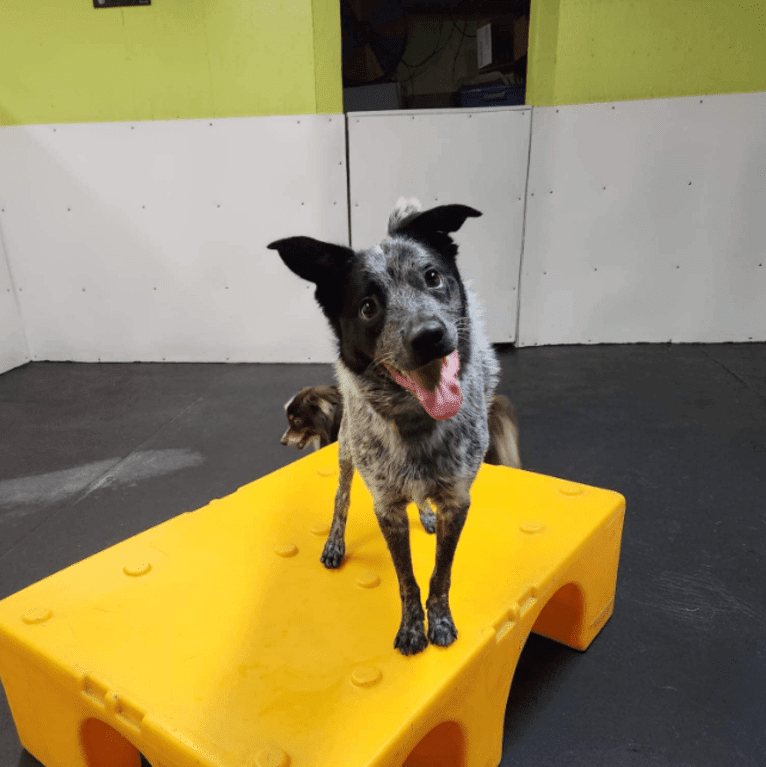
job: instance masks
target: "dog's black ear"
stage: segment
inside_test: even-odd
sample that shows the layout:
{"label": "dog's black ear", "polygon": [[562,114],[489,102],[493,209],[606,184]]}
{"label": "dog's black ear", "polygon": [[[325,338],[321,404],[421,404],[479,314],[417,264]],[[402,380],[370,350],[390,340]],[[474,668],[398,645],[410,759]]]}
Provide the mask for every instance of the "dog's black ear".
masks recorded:
{"label": "dog's black ear", "polygon": [[450,232],[458,231],[468,217],[477,217],[482,215],[479,211],[464,205],[455,205],[440,206],[416,215],[404,224],[396,233],[409,236],[442,254],[446,258],[454,262],[457,254],[457,246],[450,236]]}
{"label": "dog's black ear", "polygon": [[417,215],[408,221],[400,231],[407,231],[427,233],[451,233],[460,229],[468,217],[480,217],[482,213],[466,205],[455,204],[436,207]]}
{"label": "dog's black ear", "polygon": [[299,236],[283,239],[271,243],[266,247],[277,251],[285,264],[289,269],[302,278],[317,284],[322,283],[331,278],[348,263],[353,256],[353,251],[349,248],[319,241],[312,238]]}

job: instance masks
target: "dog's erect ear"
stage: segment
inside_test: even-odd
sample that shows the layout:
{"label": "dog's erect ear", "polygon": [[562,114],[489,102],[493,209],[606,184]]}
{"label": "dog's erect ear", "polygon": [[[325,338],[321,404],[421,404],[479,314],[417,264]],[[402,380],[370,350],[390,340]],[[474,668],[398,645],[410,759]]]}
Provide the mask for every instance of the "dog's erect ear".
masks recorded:
{"label": "dog's erect ear", "polygon": [[400,231],[420,232],[424,234],[433,233],[442,233],[447,234],[459,230],[465,222],[468,217],[480,217],[482,213],[468,206],[457,204],[438,206],[415,216],[406,222]]}
{"label": "dog's erect ear", "polygon": [[303,279],[319,284],[331,278],[353,258],[353,251],[346,247],[323,242],[307,237],[292,237],[270,243],[267,247],[277,251],[288,268]]}
{"label": "dog's erect ear", "polygon": [[441,205],[407,219],[395,233],[411,237],[442,254],[446,258],[454,261],[457,254],[457,246],[449,234],[458,230],[468,217],[477,217],[482,215],[479,211],[464,205]]}

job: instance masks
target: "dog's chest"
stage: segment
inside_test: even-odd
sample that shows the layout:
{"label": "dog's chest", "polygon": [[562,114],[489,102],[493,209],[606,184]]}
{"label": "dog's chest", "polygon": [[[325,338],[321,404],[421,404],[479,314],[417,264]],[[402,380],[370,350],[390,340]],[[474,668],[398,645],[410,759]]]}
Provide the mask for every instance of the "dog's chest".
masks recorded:
{"label": "dog's chest", "polygon": [[460,412],[451,420],[433,423],[431,428],[404,440],[394,422],[381,417],[366,402],[363,395],[353,386],[345,386],[341,383],[344,402],[344,423],[341,428],[340,438],[352,456],[355,467],[374,496],[402,493],[409,500],[420,502],[431,495],[438,488],[444,489],[456,482],[472,481],[480,466],[488,445],[489,437],[481,387],[469,386],[464,391],[464,402]]}

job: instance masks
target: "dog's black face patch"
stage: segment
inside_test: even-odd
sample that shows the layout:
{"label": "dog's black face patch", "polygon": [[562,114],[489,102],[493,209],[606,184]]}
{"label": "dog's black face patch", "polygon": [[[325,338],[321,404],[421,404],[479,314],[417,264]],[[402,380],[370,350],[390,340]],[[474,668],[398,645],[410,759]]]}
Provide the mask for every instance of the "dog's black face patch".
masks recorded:
{"label": "dog's black face patch", "polygon": [[357,255],[349,273],[345,278],[345,293],[343,307],[337,322],[337,332],[341,359],[355,373],[362,375],[374,361],[377,338],[385,325],[387,300],[386,288],[382,279],[366,267],[364,257]]}

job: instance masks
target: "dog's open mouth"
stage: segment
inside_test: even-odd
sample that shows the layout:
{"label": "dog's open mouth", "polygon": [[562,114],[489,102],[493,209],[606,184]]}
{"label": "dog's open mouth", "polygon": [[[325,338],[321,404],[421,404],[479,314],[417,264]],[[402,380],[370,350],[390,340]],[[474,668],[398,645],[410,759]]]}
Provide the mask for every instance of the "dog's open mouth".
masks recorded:
{"label": "dog's open mouth", "polygon": [[436,420],[446,420],[455,416],[462,405],[462,391],[457,378],[460,362],[457,349],[448,356],[434,360],[426,365],[413,371],[401,371],[386,363],[386,367],[395,381],[406,389],[413,392],[428,414]]}

